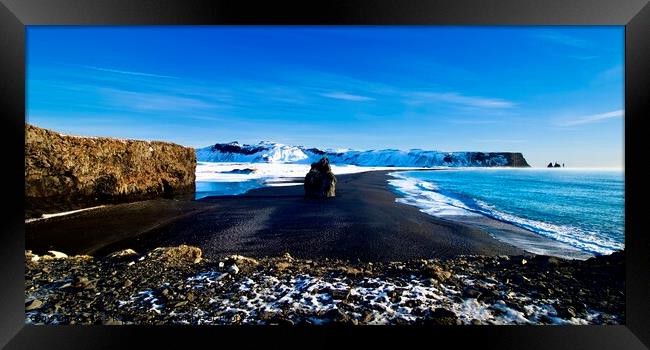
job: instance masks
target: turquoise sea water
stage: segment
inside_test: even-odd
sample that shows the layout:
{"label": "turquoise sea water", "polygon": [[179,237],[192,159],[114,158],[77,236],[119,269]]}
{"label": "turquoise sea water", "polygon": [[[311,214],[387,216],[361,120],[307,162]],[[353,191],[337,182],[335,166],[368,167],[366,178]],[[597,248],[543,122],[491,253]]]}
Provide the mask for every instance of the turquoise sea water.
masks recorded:
{"label": "turquoise sea water", "polygon": [[265,185],[261,180],[255,179],[254,180],[231,182],[226,182],[196,181],[195,199],[200,199],[209,196],[214,196],[237,195],[242,194],[252,189],[263,187]]}
{"label": "turquoise sea water", "polygon": [[622,170],[528,169],[453,169],[437,171],[418,171],[393,173],[395,179],[390,181],[396,192],[403,196],[398,201],[420,207],[423,211],[435,216],[450,217],[457,215],[482,215],[505,221],[592,254],[606,254],[624,248],[624,174]]}

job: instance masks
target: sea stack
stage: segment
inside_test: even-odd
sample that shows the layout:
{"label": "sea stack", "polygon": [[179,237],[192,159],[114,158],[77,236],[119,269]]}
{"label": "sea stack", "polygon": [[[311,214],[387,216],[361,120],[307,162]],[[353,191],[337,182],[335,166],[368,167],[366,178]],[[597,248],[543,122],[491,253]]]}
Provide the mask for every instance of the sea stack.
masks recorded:
{"label": "sea stack", "polygon": [[305,195],[306,197],[315,198],[326,198],[335,196],[335,192],[336,178],[332,172],[329,163],[328,157],[322,157],[319,161],[311,164],[311,168],[305,177],[304,183]]}

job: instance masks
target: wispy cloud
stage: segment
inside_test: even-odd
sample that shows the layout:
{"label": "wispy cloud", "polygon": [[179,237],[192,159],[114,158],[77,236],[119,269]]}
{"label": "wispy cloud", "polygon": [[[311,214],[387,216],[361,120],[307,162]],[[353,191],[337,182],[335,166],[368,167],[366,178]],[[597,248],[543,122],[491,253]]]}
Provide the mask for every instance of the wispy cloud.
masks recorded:
{"label": "wispy cloud", "polygon": [[92,66],[83,65],[82,67],[88,69],[105,72],[112,73],[127,75],[137,76],[150,77],[165,78],[178,79],[176,77],[165,75],[154,74],[141,72],[127,71],[115,69]]}
{"label": "wispy cloud", "polygon": [[550,30],[536,35],[537,38],[554,43],[562,45],[580,48],[585,48],[591,46],[591,42],[586,40],[577,38],[566,34],[561,33],[557,31]]}
{"label": "wispy cloud", "polygon": [[468,96],[453,92],[442,93],[432,92],[420,92],[413,95],[413,99],[409,102],[416,104],[420,104],[430,102],[440,102],[453,104],[462,106],[480,108],[498,109],[511,108],[516,105],[514,102],[501,99],[472,96]]}
{"label": "wispy cloud", "polygon": [[326,93],[322,93],[320,94],[321,96],[339,100],[352,101],[358,102],[374,100],[373,98],[365,96],[352,94],[344,92],[330,92]]}
{"label": "wispy cloud", "polygon": [[104,98],[112,105],[116,107],[132,110],[147,111],[182,111],[186,112],[194,110],[204,110],[217,107],[217,105],[201,99],[177,96],[163,93],[152,93],[138,92],[109,88],[100,88],[99,91]]}
{"label": "wispy cloud", "polygon": [[482,139],[477,141],[484,143],[497,143],[501,144],[518,143],[523,143],[527,141],[523,139]]}
{"label": "wispy cloud", "polygon": [[582,116],[571,120],[558,121],[556,125],[564,127],[582,125],[595,123],[611,119],[624,117],[624,110],[616,110],[614,111],[586,116]]}

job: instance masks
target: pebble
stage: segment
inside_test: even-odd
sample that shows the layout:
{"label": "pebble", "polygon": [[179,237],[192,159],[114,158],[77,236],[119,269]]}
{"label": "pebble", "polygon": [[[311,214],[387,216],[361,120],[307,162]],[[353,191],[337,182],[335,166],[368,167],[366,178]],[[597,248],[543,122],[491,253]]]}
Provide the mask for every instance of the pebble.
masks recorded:
{"label": "pebble", "polygon": [[117,258],[122,258],[135,256],[139,255],[132,249],[125,249],[108,255],[108,258],[114,259]]}
{"label": "pebble", "polygon": [[476,299],[480,297],[482,293],[476,289],[471,287],[470,287],[463,289],[463,297]]}
{"label": "pebble", "polygon": [[26,304],[25,310],[28,311],[34,310],[38,309],[42,307],[43,303],[42,301],[38,299],[35,299],[29,303]]}
{"label": "pebble", "polygon": [[[483,324],[500,323],[504,307],[523,312],[528,304],[522,297],[531,297],[538,306],[549,305],[555,308],[562,319],[585,318],[588,310],[602,313],[588,322],[595,324],[624,323],[624,283],[614,271],[624,271],[622,263],[603,261],[574,262],[563,260],[557,265],[549,259],[527,258],[525,270],[521,267],[526,259],[515,257],[509,262],[504,258],[472,257],[392,263],[350,263],[336,259],[307,261],[287,256],[256,259],[257,265],[240,256],[220,262],[198,261],[193,257],[174,265],[166,264],[157,257],[130,266],[105,259],[42,259],[33,263],[33,256],[26,253],[26,317],[34,324],[62,323],[97,324],[165,324],[174,323],[195,324],[199,322],[223,324],[237,323],[290,324],[341,322],[349,324],[431,322],[435,324]],[[487,306],[494,319],[474,319],[454,313],[457,304],[469,301]],[[534,323],[555,323],[550,318],[529,312],[526,316]],[[326,315],[317,310],[334,310]],[[186,279],[193,276],[203,276],[207,278]]]}
{"label": "pebble", "polygon": [[175,304],[174,303],[174,308],[176,308],[187,305],[188,303],[188,301],[182,301],[180,302],[179,302]]}

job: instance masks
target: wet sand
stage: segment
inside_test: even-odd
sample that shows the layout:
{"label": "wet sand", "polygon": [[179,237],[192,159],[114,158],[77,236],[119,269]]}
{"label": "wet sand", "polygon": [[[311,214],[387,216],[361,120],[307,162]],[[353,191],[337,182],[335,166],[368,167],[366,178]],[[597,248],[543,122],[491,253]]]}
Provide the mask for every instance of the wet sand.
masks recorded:
{"label": "wet sand", "polygon": [[302,186],[270,187],[253,190],[241,196],[208,197],[197,201],[181,200],[156,200],[110,206],[69,215],[26,223],[26,248],[38,253],[51,249],[71,254],[87,254],[101,256],[123,248],[145,251],[155,247],[187,244],[200,247],[206,257],[218,257],[231,254],[238,254],[256,257],[280,255],[287,252],[298,258],[335,258],[368,261],[380,261],[450,257],[460,255],[520,255],[526,253],[520,249],[495,239],[475,224],[458,222],[432,217],[411,206],[394,202],[397,196],[388,188],[386,170],[338,176],[337,197],[324,200],[304,199]]}

